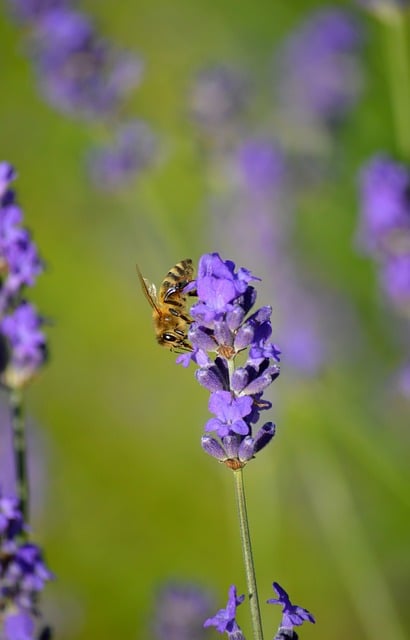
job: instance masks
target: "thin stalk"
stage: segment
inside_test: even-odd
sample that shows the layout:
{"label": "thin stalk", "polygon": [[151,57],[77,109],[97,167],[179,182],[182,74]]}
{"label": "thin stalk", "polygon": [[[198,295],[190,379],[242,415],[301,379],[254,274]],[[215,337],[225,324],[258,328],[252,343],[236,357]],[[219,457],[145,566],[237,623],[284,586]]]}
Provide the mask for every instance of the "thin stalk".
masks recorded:
{"label": "thin stalk", "polygon": [[403,160],[410,161],[410,66],[408,42],[408,32],[407,13],[398,9],[390,16],[386,17],[382,26],[385,38],[385,47],[387,59],[387,70],[390,86],[390,93],[397,148]]}
{"label": "thin stalk", "polygon": [[263,640],[263,634],[260,610],[257,589],[256,578],[251,543],[247,513],[243,476],[243,469],[239,468],[233,472],[235,483],[235,490],[238,509],[241,541],[245,568],[247,587],[249,598],[252,624],[254,640]]}
{"label": "thin stalk", "polygon": [[28,523],[29,488],[28,484],[27,463],[25,424],[23,409],[22,391],[14,388],[10,393],[10,401],[14,459],[15,466],[16,488],[17,496],[24,521]]}

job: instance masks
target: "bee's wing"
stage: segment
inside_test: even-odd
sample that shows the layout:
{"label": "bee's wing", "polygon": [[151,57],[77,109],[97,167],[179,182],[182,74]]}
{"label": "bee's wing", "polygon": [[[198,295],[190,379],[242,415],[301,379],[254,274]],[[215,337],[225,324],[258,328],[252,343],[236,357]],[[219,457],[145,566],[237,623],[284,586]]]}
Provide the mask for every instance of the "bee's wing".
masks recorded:
{"label": "bee's wing", "polygon": [[155,285],[142,276],[142,275],[137,264],[136,266],[137,273],[140,281],[141,287],[145,296],[154,310],[159,314],[160,312],[158,307],[158,303],[157,292]]}

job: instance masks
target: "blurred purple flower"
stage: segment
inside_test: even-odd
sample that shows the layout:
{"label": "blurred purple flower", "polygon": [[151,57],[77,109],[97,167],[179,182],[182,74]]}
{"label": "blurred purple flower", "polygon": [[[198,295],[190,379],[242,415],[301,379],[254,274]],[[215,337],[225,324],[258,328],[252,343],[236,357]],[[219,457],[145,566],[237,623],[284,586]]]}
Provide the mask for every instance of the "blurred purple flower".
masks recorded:
{"label": "blurred purple flower", "polygon": [[13,167],[7,162],[1,162],[0,167],[0,316],[6,312],[8,307],[17,299],[23,287],[32,286],[35,282],[37,277],[43,270],[43,265],[35,245],[28,230],[20,226],[23,215],[21,210],[16,201],[15,192],[10,188],[10,184],[16,177],[16,173]]}
{"label": "blurred purple flower", "polygon": [[35,624],[32,616],[22,609],[12,609],[5,613],[4,622],[4,626],[5,640],[35,640]]}
{"label": "blurred purple flower", "polygon": [[7,192],[11,183],[15,180],[17,176],[16,172],[14,168],[10,163],[1,160],[0,165],[0,198],[2,202],[4,196]]}
{"label": "blurred purple flower", "polygon": [[156,147],[156,138],[147,124],[141,121],[135,120],[121,125],[117,131],[113,144],[98,148],[94,148],[89,155],[88,163],[91,176],[96,187],[103,190],[115,190],[133,179],[151,164],[155,155]]}
{"label": "blurred purple flower", "polygon": [[2,375],[3,383],[12,388],[24,386],[45,362],[47,353],[45,336],[40,329],[44,322],[43,318],[39,315],[34,306],[24,300],[13,312],[5,316],[0,323],[0,330],[7,340],[9,355],[6,368]]}
{"label": "blurred purple flower", "polygon": [[205,640],[207,633],[203,628],[203,619],[209,615],[213,604],[213,599],[208,591],[196,585],[180,583],[175,581],[165,585],[159,591],[155,607],[153,626],[154,635],[157,640]]}
{"label": "blurred purple flower", "polygon": [[8,273],[3,283],[0,293],[0,309],[4,310],[10,300],[14,298],[21,290],[25,286],[34,286],[37,277],[43,270],[43,265],[36,246],[32,241],[30,233],[25,229],[14,229],[11,242],[3,249],[3,259],[7,264]]}
{"label": "blurred purple flower", "polygon": [[93,24],[86,15],[68,8],[61,7],[45,13],[34,25],[33,45],[33,55],[39,84],[47,100],[55,107],[78,118],[104,118],[115,112],[128,93],[140,83],[143,66],[140,57],[115,49],[99,36]]}
{"label": "blurred purple flower", "polygon": [[410,317],[410,253],[401,255],[391,256],[386,258],[381,267],[381,272],[380,277],[382,286],[386,294],[397,309]]}
{"label": "blurred purple flower", "polygon": [[239,180],[249,190],[251,194],[268,194],[280,186],[284,178],[284,161],[283,154],[277,143],[265,138],[251,138],[241,142],[236,150],[235,157],[239,174]]}
{"label": "blurred purple flower", "polygon": [[369,253],[384,251],[395,252],[410,249],[410,168],[403,164],[396,162],[386,155],[378,154],[365,164],[360,176],[360,206],[361,210],[358,237],[360,246]]}
{"label": "blurred purple flower", "polygon": [[235,585],[231,585],[229,589],[229,594],[226,608],[219,610],[215,616],[207,619],[204,624],[204,627],[214,626],[219,633],[227,633],[229,638],[235,637],[238,640],[243,637],[239,626],[236,621],[236,608],[244,601],[245,595],[237,596]]}
{"label": "blurred purple flower", "polygon": [[0,603],[4,609],[11,602],[22,610],[37,615],[37,601],[39,592],[44,588],[45,583],[54,578],[53,574],[49,571],[44,562],[41,550],[37,545],[28,542],[19,545],[11,555],[0,560]]}
{"label": "blurred purple flower", "polygon": [[16,548],[16,541],[25,528],[22,515],[19,509],[19,502],[17,498],[12,497],[8,497],[2,494],[0,486],[0,555],[13,553]]}
{"label": "blurred purple flower", "polygon": [[277,582],[273,582],[273,587],[279,597],[267,600],[267,603],[275,604],[279,604],[283,606],[282,614],[281,628],[293,628],[293,626],[299,626],[305,621],[309,621],[315,624],[315,620],[312,614],[307,610],[297,605],[292,604],[287,593]]}
{"label": "blurred purple flower", "polygon": [[4,496],[0,494],[0,609],[4,623],[3,629],[7,640],[13,640],[34,639],[34,620],[39,617],[38,604],[39,595],[47,581],[52,579],[53,575],[45,565],[41,549],[34,543],[23,541],[23,533],[26,529],[21,512],[18,508],[18,500]]}
{"label": "blurred purple flower", "polygon": [[312,121],[330,126],[339,123],[356,104],[361,92],[361,71],[357,54],[362,44],[362,32],[350,13],[340,8],[327,8],[319,10],[313,14],[294,31],[292,35],[285,40],[277,55],[275,68],[277,96],[285,117],[290,121],[294,119],[308,123]]}

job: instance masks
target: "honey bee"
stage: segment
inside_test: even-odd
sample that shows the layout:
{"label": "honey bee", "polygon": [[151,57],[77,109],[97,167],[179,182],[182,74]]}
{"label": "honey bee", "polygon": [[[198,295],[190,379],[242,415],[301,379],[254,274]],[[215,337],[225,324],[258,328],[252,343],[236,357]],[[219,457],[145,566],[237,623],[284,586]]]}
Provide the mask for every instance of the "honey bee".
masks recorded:
{"label": "honey bee", "polygon": [[192,347],[187,340],[187,336],[189,325],[192,321],[188,314],[186,302],[186,296],[182,291],[193,278],[193,268],[191,259],[184,259],[170,269],[161,285],[158,294],[155,286],[143,277],[138,267],[136,267],[142,289],[152,308],[153,321],[157,342],[162,346],[166,347],[175,352],[192,351]]}

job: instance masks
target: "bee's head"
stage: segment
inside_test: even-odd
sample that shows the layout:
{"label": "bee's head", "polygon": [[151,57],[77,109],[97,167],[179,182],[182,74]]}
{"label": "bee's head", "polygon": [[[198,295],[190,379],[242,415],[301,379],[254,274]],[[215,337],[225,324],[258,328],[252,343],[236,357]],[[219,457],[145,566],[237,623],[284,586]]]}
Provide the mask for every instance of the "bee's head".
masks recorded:
{"label": "bee's head", "polygon": [[192,346],[186,341],[185,337],[182,337],[171,331],[166,331],[162,333],[157,337],[158,343],[174,352],[180,353],[186,351],[192,351]]}

